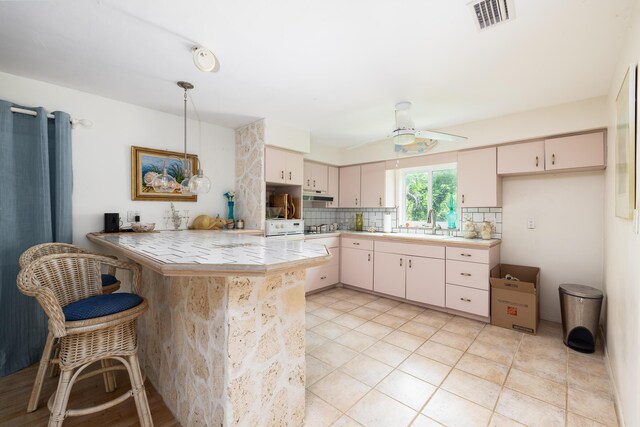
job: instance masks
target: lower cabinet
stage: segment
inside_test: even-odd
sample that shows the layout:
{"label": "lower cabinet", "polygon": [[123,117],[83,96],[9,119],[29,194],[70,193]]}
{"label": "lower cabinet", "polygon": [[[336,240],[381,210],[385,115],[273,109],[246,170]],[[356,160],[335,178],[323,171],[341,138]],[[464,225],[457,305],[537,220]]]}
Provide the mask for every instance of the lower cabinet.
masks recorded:
{"label": "lower cabinet", "polygon": [[356,249],[352,247],[345,247],[342,245],[340,254],[341,264],[340,281],[345,284],[368,290],[373,290],[373,274],[374,270],[373,255],[373,251],[364,249]]}
{"label": "lower cabinet", "polygon": [[[445,305],[445,271],[444,248],[435,246],[385,242],[375,242],[374,291],[401,298],[442,307]],[[415,255],[427,255],[428,257]]]}
{"label": "lower cabinet", "polygon": [[333,257],[328,263],[307,269],[306,273],[305,292],[309,292],[324,288],[338,283],[340,280],[339,274],[340,270],[340,255],[339,238],[336,237],[332,238],[325,238],[305,239],[310,243],[322,244],[326,246],[328,251]]}

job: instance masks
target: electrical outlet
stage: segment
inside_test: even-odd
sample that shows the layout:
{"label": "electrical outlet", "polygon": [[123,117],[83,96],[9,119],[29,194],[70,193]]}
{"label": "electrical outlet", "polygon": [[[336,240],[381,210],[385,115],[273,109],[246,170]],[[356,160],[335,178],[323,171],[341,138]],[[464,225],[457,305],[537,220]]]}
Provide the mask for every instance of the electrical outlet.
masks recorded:
{"label": "electrical outlet", "polygon": [[527,218],[527,229],[536,229],[535,218]]}
{"label": "electrical outlet", "polygon": [[127,222],[135,222],[135,217],[140,215],[140,212],[138,211],[127,211]]}

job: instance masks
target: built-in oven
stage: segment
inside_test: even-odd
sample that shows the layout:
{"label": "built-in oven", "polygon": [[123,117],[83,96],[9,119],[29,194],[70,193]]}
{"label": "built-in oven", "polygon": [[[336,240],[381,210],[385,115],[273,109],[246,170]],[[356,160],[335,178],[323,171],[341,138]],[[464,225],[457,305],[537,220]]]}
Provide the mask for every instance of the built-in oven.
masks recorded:
{"label": "built-in oven", "polygon": [[268,219],[265,223],[265,237],[277,239],[296,240],[304,240],[304,220],[272,219]]}

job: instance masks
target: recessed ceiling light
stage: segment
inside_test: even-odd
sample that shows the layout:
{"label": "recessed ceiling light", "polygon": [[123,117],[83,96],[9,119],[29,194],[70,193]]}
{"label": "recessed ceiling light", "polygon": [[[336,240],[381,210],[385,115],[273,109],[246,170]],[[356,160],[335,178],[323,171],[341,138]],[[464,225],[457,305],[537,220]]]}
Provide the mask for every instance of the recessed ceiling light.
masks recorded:
{"label": "recessed ceiling light", "polygon": [[217,62],[216,58],[212,51],[203,47],[193,47],[192,50],[193,60],[196,67],[200,70],[204,72],[211,72],[216,68]]}

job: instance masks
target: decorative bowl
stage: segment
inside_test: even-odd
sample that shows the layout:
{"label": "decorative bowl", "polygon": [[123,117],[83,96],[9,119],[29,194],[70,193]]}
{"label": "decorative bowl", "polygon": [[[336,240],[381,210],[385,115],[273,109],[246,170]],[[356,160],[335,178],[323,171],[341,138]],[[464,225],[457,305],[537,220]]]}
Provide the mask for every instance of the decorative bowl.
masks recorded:
{"label": "decorative bowl", "polygon": [[154,230],[155,226],[155,223],[145,223],[133,222],[131,226],[134,232],[148,232]]}
{"label": "decorative bowl", "polygon": [[269,219],[274,219],[279,217],[282,213],[283,208],[281,207],[267,207],[266,210],[266,218]]}

